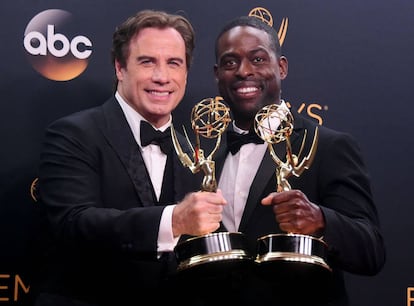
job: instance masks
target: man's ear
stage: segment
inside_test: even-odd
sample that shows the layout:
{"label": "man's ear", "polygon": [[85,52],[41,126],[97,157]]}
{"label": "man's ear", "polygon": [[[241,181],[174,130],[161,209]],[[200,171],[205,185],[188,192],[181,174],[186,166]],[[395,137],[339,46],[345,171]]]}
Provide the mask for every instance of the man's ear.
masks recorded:
{"label": "man's ear", "polygon": [[217,84],[218,81],[218,75],[217,77],[218,70],[218,66],[216,63],[213,68],[214,74],[215,76],[215,80]]}
{"label": "man's ear", "polygon": [[280,76],[281,80],[285,79],[287,77],[288,73],[288,61],[286,57],[285,56],[281,56],[279,59],[279,64]]}
{"label": "man's ear", "polygon": [[115,72],[118,80],[122,80],[123,76],[121,75],[123,74],[122,71],[122,67],[120,63],[116,58],[114,64],[115,68]]}

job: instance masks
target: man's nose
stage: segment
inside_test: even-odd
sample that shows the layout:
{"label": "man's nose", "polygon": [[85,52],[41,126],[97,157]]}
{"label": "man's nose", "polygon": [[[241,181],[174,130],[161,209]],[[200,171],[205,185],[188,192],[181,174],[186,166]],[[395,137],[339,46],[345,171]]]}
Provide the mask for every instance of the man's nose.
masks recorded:
{"label": "man's nose", "polygon": [[253,74],[254,72],[254,68],[252,64],[249,60],[245,59],[241,61],[238,70],[238,74],[243,77],[246,77]]}
{"label": "man's nose", "polygon": [[154,82],[165,83],[169,81],[169,71],[167,65],[161,64],[157,64],[154,68],[152,78]]}

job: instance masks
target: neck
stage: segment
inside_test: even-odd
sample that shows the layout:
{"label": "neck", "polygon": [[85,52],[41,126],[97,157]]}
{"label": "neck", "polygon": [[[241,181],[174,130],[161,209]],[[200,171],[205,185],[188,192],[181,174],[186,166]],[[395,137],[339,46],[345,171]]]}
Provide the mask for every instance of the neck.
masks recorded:
{"label": "neck", "polygon": [[235,126],[243,130],[248,131],[252,129],[253,129],[253,120],[246,121],[238,120],[236,119],[234,122]]}

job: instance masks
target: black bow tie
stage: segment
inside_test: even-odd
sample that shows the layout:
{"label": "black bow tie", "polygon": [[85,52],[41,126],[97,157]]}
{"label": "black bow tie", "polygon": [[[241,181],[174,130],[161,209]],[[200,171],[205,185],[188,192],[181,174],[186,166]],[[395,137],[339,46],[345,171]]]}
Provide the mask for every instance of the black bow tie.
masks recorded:
{"label": "black bow tie", "polygon": [[168,154],[172,147],[172,142],[171,138],[170,127],[163,132],[154,129],[148,122],[141,120],[140,127],[140,133],[141,145],[144,147],[150,144],[154,144],[159,145],[163,153]]}
{"label": "black bow tie", "polygon": [[252,131],[246,134],[240,134],[236,132],[232,131],[227,131],[227,143],[228,149],[233,155],[237,153],[242,145],[250,143],[251,143],[261,144],[265,142],[254,132]]}

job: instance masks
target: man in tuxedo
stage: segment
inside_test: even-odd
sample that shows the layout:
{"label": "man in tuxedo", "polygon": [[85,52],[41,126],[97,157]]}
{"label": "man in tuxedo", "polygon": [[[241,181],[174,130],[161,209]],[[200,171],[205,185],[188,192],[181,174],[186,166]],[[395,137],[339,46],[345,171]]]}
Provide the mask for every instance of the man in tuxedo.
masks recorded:
{"label": "man in tuxedo", "polygon": [[[369,175],[357,143],[352,136],[321,126],[301,116],[292,107],[293,127],[290,139],[292,152],[298,155],[305,137],[302,159],[309,152],[316,128],[319,132],[317,150],[312,164],[298,177],[292,175],[288,180],[290,187],[276,193],[278,184],[275,173],[276,163],[269,153],[267,146],[254,132],[255,115],[265,106],[271,104],[287,107],[281,96],[281,83],[288,75],[288,60],[282,54],[276,31],[255,17],[243,16],[226,24],[216,39],[215,51],[216,59],[214,70],[219,92],[229,106],[234,120],[227,130],[228,144],[224,141],[216,158],[218,185],[228,203],[223,210],[223,223],[227,231],[238,231],[244,233],[249,241],[252,253],[256,253],[257,239],[268,234],[289,233],[309,235],[327,243],[327,261],[332,271],[324,278],[309,274],[307,279],[303,284],[294,276],[299,274],[294,263],[284,271],[276,269],[272,272],[272,263],[268,261],[269,273],[256,273],[260,268],[252,269],[253,273],[238,280],[238,288],[234,292],[234,305],[350,305],[344,283],[343,272],[365,275],[376,275],[382,268],[385,261],[385,249],[376,208],[371,191]],[[272,146],[281,161],[286,157],[286,140]],[[229,142],[237,138],[235,134],[250,134],[253,141]],[[275,266],[281,263],[275,260]]]}
{"label": "man in tuxedo", "polygon": [[172,120],[172,113],[184,96],[188,72],[191,64],[194,45],[194,31],[189,21],[182,16],[159,11],[144,10],[129,18],[118,27],[113,35],[112,57],[117,81],[115,94],[100,106],[73,114],[54,122],[47,129],[39,166],[39,197],[47,217],[49,231],[52,236],[51,247],[46,254],[46,263],[39,282],[36,306],[49,305],[89,305],[110,306],[140,305],[145,301],[157,305],[173,301],[178,289],[169,280],[169,276],[177,269],[173,249],[182,235],[202,235],[215,231],[220,225],[222,209],[226,202],[220,192],[198,192],[202,180],[182,166],[173,150],[169,130]]}

